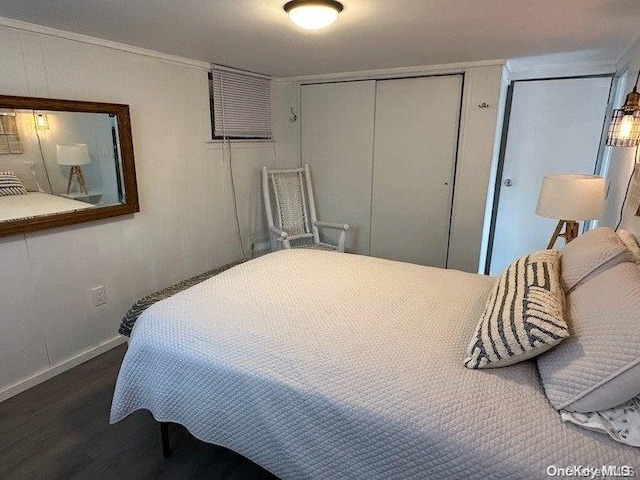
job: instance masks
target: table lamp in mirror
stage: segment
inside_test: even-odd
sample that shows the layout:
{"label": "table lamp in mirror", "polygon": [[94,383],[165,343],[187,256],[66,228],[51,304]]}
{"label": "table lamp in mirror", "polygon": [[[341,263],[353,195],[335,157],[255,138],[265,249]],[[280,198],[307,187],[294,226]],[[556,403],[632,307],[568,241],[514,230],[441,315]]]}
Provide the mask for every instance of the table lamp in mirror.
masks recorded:
{"label": "table lamp in mirror", "polygon": [[87,144],[57,144],[57,164],[65,166],[70,166],[70,170],[67,188],[67,194],[70,193],[74,177],[75,177],[82,193],[88,194],[86,183],[81,167],[83,165],[88,165],[91,161]]}

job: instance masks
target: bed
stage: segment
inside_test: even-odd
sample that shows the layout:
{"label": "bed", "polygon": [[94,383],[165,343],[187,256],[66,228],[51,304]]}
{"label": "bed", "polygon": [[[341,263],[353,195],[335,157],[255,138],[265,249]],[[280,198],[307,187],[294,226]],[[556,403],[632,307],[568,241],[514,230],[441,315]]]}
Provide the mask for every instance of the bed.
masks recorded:
{"label": "bed", "polygon": [[85,209],[94,208],[94,205],[60,196],[39,192],[30,192],[25,195],[18,195],[0,196],[0,221],[6,221],[51,214],[75,211]]}
{"label": "bed", "polygon": [[149,307],[136,322],[116,385],[110,419],[115,424],[140,408],[149,410],[158,421],[181,423],[197,438],[239,452],[281,478],[546,478],[550,467],[621,465],[640,466],[640,450],[615,442],[606,436],[563,423],[545,396],[534,361],[491,370],[467,370],[463,365],[464,354],[495,278],[362,256],[306,250],[282,250],[237,266]]}

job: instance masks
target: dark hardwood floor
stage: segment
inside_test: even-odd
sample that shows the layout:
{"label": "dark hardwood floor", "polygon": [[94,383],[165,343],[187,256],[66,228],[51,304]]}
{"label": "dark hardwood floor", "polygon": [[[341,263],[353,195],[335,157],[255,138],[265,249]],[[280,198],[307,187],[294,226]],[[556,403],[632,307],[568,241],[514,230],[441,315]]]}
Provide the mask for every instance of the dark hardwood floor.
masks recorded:
{"label": "dark hardwood floor", "polygon": [[111,399],[119,366],[126,349],[123,345],[70,370],[0,404],[0,479],[144,479],[151,478],[174,479],[272,479],[276,478],[247,459],[227,449],[207,444],[194,438],[181,426],[169,425],[173,454],[168,460],[163,458],[158,424],[147,411],[138,411],[117,425],[109,425],[108,421]]}

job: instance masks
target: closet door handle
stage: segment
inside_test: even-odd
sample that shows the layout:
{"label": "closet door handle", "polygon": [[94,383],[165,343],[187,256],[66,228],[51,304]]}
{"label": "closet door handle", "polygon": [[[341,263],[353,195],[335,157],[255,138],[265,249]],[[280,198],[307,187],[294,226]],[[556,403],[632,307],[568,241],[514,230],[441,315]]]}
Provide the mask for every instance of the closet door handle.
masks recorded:
{"label": "closet door handle", "polygon": [[511,187],[514,183],[513,179],[508,178],[504,180],[503,185],[506,187]]}

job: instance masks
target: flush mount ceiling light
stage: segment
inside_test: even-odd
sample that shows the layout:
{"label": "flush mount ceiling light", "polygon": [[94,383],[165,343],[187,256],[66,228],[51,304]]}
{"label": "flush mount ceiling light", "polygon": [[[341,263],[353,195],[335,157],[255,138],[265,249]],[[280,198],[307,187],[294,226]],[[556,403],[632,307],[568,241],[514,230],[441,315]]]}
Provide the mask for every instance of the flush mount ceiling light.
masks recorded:
{"label": "flush mount ceiling light", "polygon": [[334,22],[344,7],[340,2],[333,0],[293,0],[286,3],[283,8],[293,22],[306,29],[317,30],[326,27]]}

